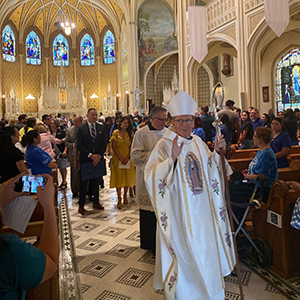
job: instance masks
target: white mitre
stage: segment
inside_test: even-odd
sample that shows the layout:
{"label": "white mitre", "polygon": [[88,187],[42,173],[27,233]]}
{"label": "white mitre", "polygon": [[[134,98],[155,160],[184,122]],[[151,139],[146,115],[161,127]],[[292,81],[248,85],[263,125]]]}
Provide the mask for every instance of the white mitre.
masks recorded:
{"label": "white mitre", "polygon": [[173,117],[181,115],[193,115],[193,117],[198,106],[195,100],[188,94],[182,90],[181,90],[171,99],[167,105],[167,109],[168,111],[171,115]]}

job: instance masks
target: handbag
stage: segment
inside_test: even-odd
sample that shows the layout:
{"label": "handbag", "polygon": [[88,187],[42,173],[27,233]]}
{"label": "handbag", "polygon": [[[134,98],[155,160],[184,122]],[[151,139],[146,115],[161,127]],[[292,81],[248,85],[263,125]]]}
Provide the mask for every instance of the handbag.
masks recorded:
{"label": "handbag", "polygon": [[299,197],[296,201],[295,205],[293,210],[292,217],[290,224],[293,228],[300,230],[300,199]]}
{"label": "handbag", "polygon": [[80,164],[80,170],[81,180],[84,181],[92,179],[99,178],[104,175],[103,172],[102,164],[100,162],[95,166],[94,167],[92,160],[91,162],[83,163]]}

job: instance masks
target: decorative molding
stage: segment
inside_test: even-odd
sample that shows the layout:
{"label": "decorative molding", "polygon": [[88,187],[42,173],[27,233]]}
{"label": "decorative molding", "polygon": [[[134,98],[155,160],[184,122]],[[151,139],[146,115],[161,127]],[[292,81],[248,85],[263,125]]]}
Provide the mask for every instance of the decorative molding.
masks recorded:
{"label": "decorative molding", "polygon": [[264,5],[264,0],[247,0],[245,1],[244,2],[244,10],[245,14],[246,14],[255,9],[259,7]]}
{"label": "decorative molding", "polygon": [[222,31],[220,31],[222,30],[218,31],[224,35],[226,35],[236,42],[236,25],[234,22],[233,26],[228,27],[226,28]]}
{"label": "decorative molding", "polygon": [[250,17],[249,20],[249,31],[248,36],[251,36],[252,32],[254,31],[256,27],[264,17],[264,12],[265,11],[261,12]]}
{"label": "decorative molding", "polygon": [[207,31],[208,33],[215,30],[220,27],[227,23],[228,23],[236,19],[237,15],[237,9],[236,0],[216,0],[207,5]]}

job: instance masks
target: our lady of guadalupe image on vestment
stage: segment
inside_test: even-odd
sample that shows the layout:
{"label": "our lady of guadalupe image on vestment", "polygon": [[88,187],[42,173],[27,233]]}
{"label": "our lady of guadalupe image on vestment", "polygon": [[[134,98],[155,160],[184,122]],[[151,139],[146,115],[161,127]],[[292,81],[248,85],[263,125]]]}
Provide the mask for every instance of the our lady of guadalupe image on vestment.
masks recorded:
{"label": "our lady of guadalupe image on vestment", "polygon": [[193,194],[193,195],[197,195],[203,192],[203,182],[201,178],[201,173],[200,164],[196,156],[192,152],[188,152],[186,157],[185,160],[185,171],[187,180],[190,188]]}

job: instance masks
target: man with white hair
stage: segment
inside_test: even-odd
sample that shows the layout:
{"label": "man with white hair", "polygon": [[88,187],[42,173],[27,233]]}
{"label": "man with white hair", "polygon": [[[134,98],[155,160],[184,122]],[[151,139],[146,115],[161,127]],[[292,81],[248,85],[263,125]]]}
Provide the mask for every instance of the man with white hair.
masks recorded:
{"label": "man with white hair", "polygon": [[[166,300],[202,300],[220,300],[225,298],[224,292],[225,286],[223,276],[229,275],[234,268],[235,262],[233,241],[226,207],[224,191],[224,177],[222,171],[220,157],[218,153],[225,145],[224,139],[216,137],[214,153],[210,151],[205,143],[198,137],[191,134],[194,122],[194,116],[197,104],[193,98],[181,90],[169,103],[167,108],[172,117],[172,124],[157,144],[151,154],[145,168],[145,181],[156,215],[158,223],[157,233],[156,262],[155,273],[153,285],[155,289],[164,289]],[[226,164],[226,176],[230,175],[233,170]]]}
{"label": "man with white hair", "polygon": [[143,249],[147,249],[151,250],[152,254],[155,254],[156,240],[156,224],[157,222],[152,204],[145,186],[144,177],[144,169],[150,155],[157,142],[162,138],[166,131],[165,125],[168,120],[166,110],[165,108],[157,106],[152,109],[150,113],[150,124],[138,130],[135,134],[131,149],[131,159],[136,168],[136,197],[140,210],[140,247]]}

